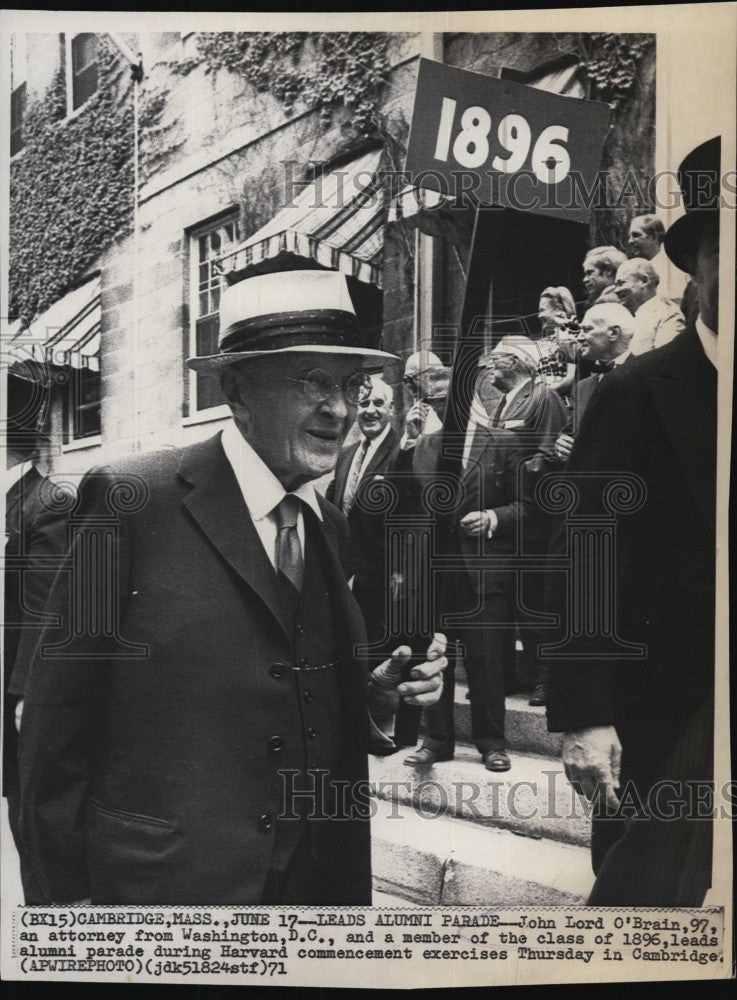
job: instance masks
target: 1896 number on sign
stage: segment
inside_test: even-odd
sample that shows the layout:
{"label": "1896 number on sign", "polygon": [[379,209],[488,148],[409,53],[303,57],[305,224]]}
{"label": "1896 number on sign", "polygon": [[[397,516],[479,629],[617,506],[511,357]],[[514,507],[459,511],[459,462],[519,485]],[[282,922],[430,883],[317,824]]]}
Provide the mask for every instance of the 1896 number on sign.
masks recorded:
{"label": "1896 number on sign", "polygon": [[[545,127],[532,146],[532,130],[527,120],[520,114],[508,114],[499,121],[495,136],[501,149],[491,160],[491,168],[505,174],[517,173],[525,165],[531,148],[530,169],[541,182],[551,185],[560,183],[569,174],[571,162],[567,146],[569,131],[567,127],[555,124]],[[493,124],[489,112],[481,106],[472,106],[465,109],[460,116],[460,129],[452,143],[452,157],[460,167],[477,170],[488,162],[491,151],[489,139]],[[436,160],[447,163],[451,152],[451,144],[457,112],[457,100],[444,97],[442,103],[434,155]]]}

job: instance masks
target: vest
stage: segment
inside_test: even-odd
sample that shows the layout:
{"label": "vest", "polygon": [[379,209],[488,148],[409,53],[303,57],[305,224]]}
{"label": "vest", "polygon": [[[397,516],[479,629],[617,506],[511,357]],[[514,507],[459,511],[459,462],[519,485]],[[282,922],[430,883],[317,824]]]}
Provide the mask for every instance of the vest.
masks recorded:
{"label": "vest", "polygon": [[[282,773],[281,787],[285,790],[280,817],[277,821],[271,866],[283,871],[301,838],[309,831],[314,852],[316,848],[316,824],[309,821],[307,816],[313,811],[319,817],[323,811],[322,784],[329,779],[317,771],[333,771],[338,763],[342,737],[342,716],[337,675],[337,631],[321,555],[321,546],[314,534],[321,529],[310,525],[311,518],[305,514],[306,539],[303,587],[299,599],[287,582],[282,587],[282,601],[286,616],[293,621],[290,663],[286,664],[283,680],[288,689],[287,696],[282,702],[279,730],[270,742],[278,759],[277,767]],[[328,815],[332,807],[326,801],[324,808]],[[309,795],[300,797],[299,792],[307,790]]]}

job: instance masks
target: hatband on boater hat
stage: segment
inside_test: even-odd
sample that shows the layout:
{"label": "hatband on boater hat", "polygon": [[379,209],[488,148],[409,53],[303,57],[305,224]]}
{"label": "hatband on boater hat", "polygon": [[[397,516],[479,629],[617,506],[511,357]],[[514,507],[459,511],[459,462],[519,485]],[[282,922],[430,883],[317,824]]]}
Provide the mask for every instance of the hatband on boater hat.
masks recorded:
{"label": "hatband on boater hat", "polygon": [[198,372],[217,374],[233,363],[243,359],[278,354],[303,352],[358,356],[362,359],[365,367],[381,368],[384,361],[398,361],[396,355],[367,346],[358,321],[345,277],[341,272],[326,270],[289,270],[249,277],[223,289],[220,304],[220,331],[217,354],[187,359],[188,366]]}

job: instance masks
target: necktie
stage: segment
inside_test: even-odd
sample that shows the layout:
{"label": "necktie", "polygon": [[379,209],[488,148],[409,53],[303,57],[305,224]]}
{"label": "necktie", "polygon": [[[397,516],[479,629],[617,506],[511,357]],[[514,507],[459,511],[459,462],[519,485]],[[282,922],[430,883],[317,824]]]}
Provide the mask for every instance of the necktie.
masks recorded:
{"label": "necktie", "polygon": [[493,417],[492,424],[494,426],[498,426],[501,420],[501,416],[506,405],[507,400],[507,396],[505,393],[501,398]]}
{"label": "necktie", "polygon": [[286,494],[274,510],[277,526],[277,535],[275,549],[276,569],[281,573],[291,582],[298,592],[301,590],[304,571],[304,563],[302,549],[297,529],[297,525],[299,510],[299,499],[292,494]]}
{"label": "necktie", "polygon": [[343,500],[343,512],[347,517],[354,504],[356,492],[359,484],[362,468],[369,445],[369,438],[363,438],[362,442],[357,451],[353,461],[349,477],[345,488]]}

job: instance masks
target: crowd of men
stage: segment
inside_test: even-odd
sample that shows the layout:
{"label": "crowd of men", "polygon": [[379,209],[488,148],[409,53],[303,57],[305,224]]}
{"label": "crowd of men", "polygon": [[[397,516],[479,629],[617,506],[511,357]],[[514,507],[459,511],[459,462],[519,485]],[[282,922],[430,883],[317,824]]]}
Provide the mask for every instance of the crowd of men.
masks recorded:
{"label": "crowd of men", "polygon": [[[627,780],[645,794],[655,781],[710,776],[718,268],[718,212],[688,197],[690,171],[719,171],[717,139],[695,150],[681,168],[687,213],[667,232],[652,215],[633,218],[627,250],[597,246],[583,260],[584,309],[563,286],[541,291],[538,330],[505,335],[478,360],[467,427],[456,449],[455,503],[432,501],[447,443],[443,424],[454,372],[425,348],[407,358],[401,387],[371,373],[397,358],[365,343],[343,275],[317,269],[255,275],[223,290],[218,353],[188,360],[194,370],[218,378],[233,415],[222,435],[192,446],[126,459],[88,472],[73,503],[39,501],[43,481],[27,464],[34,452],[35,407],[20,400],[16,436],[9,436],[11,552],[5,614],[5,787],[27,903],[371,903],[367,755],[412,747],[405,764],[424,768],[454,757],[454,674],[461,661],[467,675],[474,742],[489,772],[511,769],[505,736],[505,695],[516,686],[519,646],[526,656],[531,705],[547,705],[549,727],[563,733],[563,761],[572,784],[595,802],[593,857],[597,880],[591,900],[601,905],[699,905],[710,875],[708,823],[635,824],[620,812],[617,791]],[[611,606],[621,647],[645,649],[640,659],[604,657],[593,642],[568,658],[548,658],[550,611],[569,626],[565,574],[549,572],[550,559],[570,551],[565,522],[540,497],[541,482],[575,482],[579,516],[601,518],[602,476],[638,476],[648,498],[617,526],[617,574]],[[659,294],[663,247],[670,261],[692,278],[684,304]],[[313,482],[332,473],[325,499]],[[17,372],[16,387],[33,383],[33,376]],[[357,439],[342,446],[355,419]]]}

